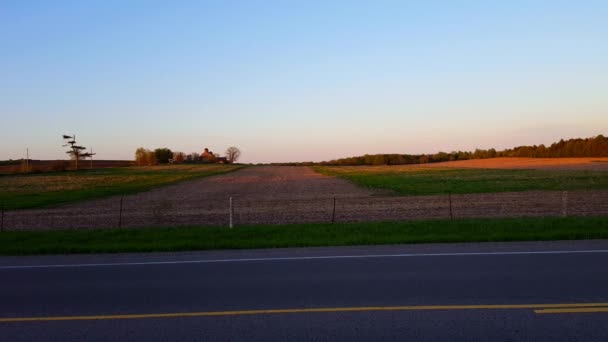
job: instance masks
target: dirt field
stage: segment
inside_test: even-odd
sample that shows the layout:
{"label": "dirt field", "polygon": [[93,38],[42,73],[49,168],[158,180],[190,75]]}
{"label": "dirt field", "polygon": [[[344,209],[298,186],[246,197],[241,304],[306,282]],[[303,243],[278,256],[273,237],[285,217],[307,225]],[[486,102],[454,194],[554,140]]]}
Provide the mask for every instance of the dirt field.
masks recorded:
{"label": "dirt field", "polygon": [[608,171],[608,158],[506,158],[479,159],[426,164],[420,166],[427,167],[443,167],[466,168],[512,169],[534,169],[555,170],[559,169],[564,170],[593,170]]}
{"label": "dirt field", "polygon": [[246,168],[229,174],[203,178],[124,197],[122,218],[120,215],[120,197],[112,197],[100,200],[95,200],[49,209],[10,211],[5,213],[3,225],[5,230],[20,230],[81,228],[137,227],[184,225],[229,225],[229,195],[234,199],[234,224],[272,224],[318,222],[332,221],[334,197],[336,198],[335,220],[341,222],[424,219],[457,217],[491,217],[585,215],[608,215],[608,191],[528,192],[452,195],[452,210],[448,195],[424,196],[395,196],[390,192],[364,189],[344,180],[318,174],[306,167],[279,167],[268,166]]}
{"label": "dirt field", "polygon": [[[29,166],[32,173],[48,172],[55,171],[70,170],[73,166],[72,161],[60,160],[31,160]],[[122,167],[133,166],[134,162],[132,161],[116,160],[93,160],[93,167],[96,168]],[[23,172],[24,169],[21,162],[17,161],[15,165],[0,165],[0,174],[14,174]],[[81,168],[86,169],[90,167],[90,160],[83,160],[81,163]]]}

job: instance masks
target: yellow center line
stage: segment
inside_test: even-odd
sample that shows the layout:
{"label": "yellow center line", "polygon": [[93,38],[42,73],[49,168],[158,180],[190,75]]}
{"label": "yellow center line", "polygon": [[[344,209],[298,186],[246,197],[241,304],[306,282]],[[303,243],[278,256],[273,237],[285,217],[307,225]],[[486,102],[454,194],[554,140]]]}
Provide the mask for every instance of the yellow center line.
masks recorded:
{"label": "yellow center line", "polygon": [[608,312],[608,307],[578,307],[574,308],[561,308],[545,309],[533,310],[537,314],[548,314],[571,313],[591,313]]}
{"label": "yellow center line", "polygon": [[387,306],[353,307],[315,308],[303,308],[281,309],[223,311],[191,312],[165,313],[98,315],[31,317],[16,317],[0,318],[0,323],[46,321],[62,321],[95,320],[136,319],[164,318],[220,316],[255,315],[282,314],[303,313],[325,313],[379,311],[420,311],[443,310],[490,310],[513,309],[540,309],[534,312],[539,313],[576,312],[608,312],[608,303],[566,303],[564,304],[501,304],[479,305],[434,305],[404,306]]}

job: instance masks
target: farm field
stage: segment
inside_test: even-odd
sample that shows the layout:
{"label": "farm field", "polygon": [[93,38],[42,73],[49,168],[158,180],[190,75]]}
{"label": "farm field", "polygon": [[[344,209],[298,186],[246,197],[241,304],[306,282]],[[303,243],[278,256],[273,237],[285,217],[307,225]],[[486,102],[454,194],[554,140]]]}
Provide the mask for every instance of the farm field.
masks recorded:
{"label": "farm field", "polygon": [[[72,162],[64,160],[30,160],[29,166],[32,173],[59,171],[57,168],[64,168],[67,170],[73,167]],[[126,160],[93,160],[93,169],[123,167],[134,166],[134,162]],[[5,174],[17,174],[22,172],[22,161],[17,160],[10,163],[5,162],[4,165],[0,165],[0,175]],[[89,168],[90,164],[89,160],[83,160],[82,163],[83,169]]]}
{"label": "farm field", "polygon": [[423,165],[426,167],[432,167],[469,168],[500,169],[524,169],[547,170],[569,170],[608,171],[608,158],[604,157],[561,158],[533,158],[511,157],[499,157],[501,158],[478,159],[444,162]]}
{"label": "farm field", "polygon": [[[448,169],[454,172],[467,173],[478,178],[475,184],[482,184],[489,192],[439,193],[415,196],[403,195],[393,190],[358,186],[351,181],[314,172],[311,168],[298,166],[258,166],[244,168],[230,173],[195,179],[124,196],[115,196],[73,203],[50,208],[6,211],[2,223],[4,230],[51,230],[126,227],[228,226],[230,221],[229,197],[232,197],[232,221],[235,226],[249,225],[391,221],[409,221],[413,220],[512,217],[579,216],[608,216],[608,189],[596,185],[605,181],[605,172],[595,177],[600,179],[591,185],[585,176],[570,176],[571,181],[561,175],[557,182],[569,182],[577,186],[583,185],[582,189],[563,191],[563,187],[550,190],[496,192],[496,180],[512,177],[510,172],[532,172],[527,170],[490,170],[499,173],[488,177],[482,173],[488,170]],[[540,178],[526,181],[526,185],[540,182]],[[435,170],[441,176],[443,167]],[[398,171],[395,176],[403,177]]]}
{"label": "farm field", "polygon": [[[350,180],[364,187],[392,190],[401,195],[429,195],[453,193],[458,194],[537,191],[593,190],[608,189],[608,163],[570,158],[560,165],[559,161],[535,160],[531,158],[518,158],[512,162],[509,157],[483,160],[461,161],[430,164],[384,166],[319,166],[314,168],[317,172]],[[497,168],[502,164],[505,168]]]}
{"label": "farm field", "polygon": [[56,172],[41,174],[0,175],[0,205],[7,209],[17,209],[43,207],[114,195],[135,193],[185,180],[220,174],[238,169],[241,166],[213,164],[214,165],[175,165],[165,166],[104,168],[78,171]]}

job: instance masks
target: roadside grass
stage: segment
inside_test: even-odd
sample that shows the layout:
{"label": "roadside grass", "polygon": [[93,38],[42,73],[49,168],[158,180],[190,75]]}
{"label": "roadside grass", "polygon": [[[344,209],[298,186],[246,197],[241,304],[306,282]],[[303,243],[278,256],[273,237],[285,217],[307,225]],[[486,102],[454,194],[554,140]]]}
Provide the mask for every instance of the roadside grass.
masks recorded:
{"label": "roadside grass", "polygon": [[401,195],[424,195],[439,194],[451,192],[457,194],[544,190],[589,190],[608,189],[608,172],[604,171],[578,170],[546,170],[514,169],[464,169],[435,167],[431,168],[405,166],[354,166],[346,167],[321,166],[312,168],[317,172],[327,175],[340,177],[354,182],[360,185],[372,188],[390,189]]}
{"label": "roadside grass", "polygon": [[122,167],[63,172],[55,172],[40,174],[0,175],[0,205],[8,210],[43,207],[114,195],[135,193],[186,180],[220,174],[236,170],[242,166],[216,164],[204,165],[176,165],[141,167]]}
{"label": "roadside grass", "polygon": [[142,228],[132,229],[0,232],[0,255],[9,255],[140,252],[183,251],[230,249],[277,248],[294,247],[371,245],[396,244],[474,242],[599,239],[608,239],[608,217],[578,217],[548,218],[514,218],[447,220],[326,224],[260,225],[242,226],[231,229],[219,227]]}

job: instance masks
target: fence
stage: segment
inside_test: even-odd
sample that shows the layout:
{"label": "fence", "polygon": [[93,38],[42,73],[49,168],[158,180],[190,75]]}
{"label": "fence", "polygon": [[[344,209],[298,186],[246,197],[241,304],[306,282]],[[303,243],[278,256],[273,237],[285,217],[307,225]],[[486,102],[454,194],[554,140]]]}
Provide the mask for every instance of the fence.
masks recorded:
{"label": "fence", "polygon": [[552,192],[525,192],[470,194],[450,194],[427,196],[388,196],[303,198],[297,199],[282,198],[276,199],[249,197],[227,197],[221,200],[191,202],[187,199],[147,200],[143,201],[133,196],[111,198],[47,209],[0,211],[0,231],[27,230],[107,228],[175,226],[223,226],[227,227],[252,224],[280,224],[325,222],[329,223],[375,221],[477,218],[492,217],[559,216],[585,216],[608,215],[608,191],[556,191]]}

